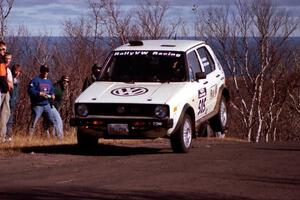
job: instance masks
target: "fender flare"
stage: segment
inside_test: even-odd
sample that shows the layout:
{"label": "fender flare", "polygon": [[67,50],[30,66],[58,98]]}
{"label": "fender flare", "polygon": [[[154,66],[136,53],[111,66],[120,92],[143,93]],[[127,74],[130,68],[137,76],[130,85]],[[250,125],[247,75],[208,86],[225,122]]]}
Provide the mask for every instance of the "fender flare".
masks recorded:
{"label": "fender flare", "polygon": [[193,135],[195,135],[195,113],[191,105],[187,103],[186,103],[183,108],[181,112],[180,117],[179,117],[175,127],[171,133],[169,134],[171,135],[178,131],[183,121],[183,119],[186,113],[188,113],[190,115],[192,122],[193,131]]}

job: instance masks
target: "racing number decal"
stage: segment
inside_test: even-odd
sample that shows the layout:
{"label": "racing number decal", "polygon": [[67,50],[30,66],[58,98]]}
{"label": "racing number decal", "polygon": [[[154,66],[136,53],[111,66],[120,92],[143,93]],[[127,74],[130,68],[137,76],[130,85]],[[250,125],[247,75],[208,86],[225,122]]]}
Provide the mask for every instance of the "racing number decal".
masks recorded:
{"label": "racing number decal", "polygon": [[206,103],[206,97],[207,93],[206,88],[201,88],[203,89],[198,90],[198,95],[199,103],[198,110],[199,108],[198,112],[198,116],[199,115],[204,112],[205,112],[206,106],[205,107]]}

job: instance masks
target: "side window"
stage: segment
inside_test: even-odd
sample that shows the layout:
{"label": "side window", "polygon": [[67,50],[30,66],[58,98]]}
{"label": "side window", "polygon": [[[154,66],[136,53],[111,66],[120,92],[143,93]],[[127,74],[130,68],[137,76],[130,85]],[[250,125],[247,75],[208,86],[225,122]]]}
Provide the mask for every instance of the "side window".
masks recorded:
{"label": "side window", "polygon": [[197,49],[197,51],[201,59],[201,61],[205,71],[205,74],[208,74],[215,70],[215,64],[210,54],[205,47],[200,47],[202,48]]}
{"label": "side window", "polygon": [[200,72],[201,72],[201,68],[197,55],[195,51],[193,51],[187,54],[187,60],[189,69],[189,73],[191,77],[190,78],[194,80],[195,80],[195,73]]}

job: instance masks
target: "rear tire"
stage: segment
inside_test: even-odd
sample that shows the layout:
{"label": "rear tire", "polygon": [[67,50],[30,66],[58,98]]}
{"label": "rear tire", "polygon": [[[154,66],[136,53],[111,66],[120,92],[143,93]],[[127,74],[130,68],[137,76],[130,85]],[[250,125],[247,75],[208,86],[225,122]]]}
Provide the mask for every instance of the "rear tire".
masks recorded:
{"label": "rear tire", "polygon": [[189,115],[185,114],[182,123],[177,131],[171,135],[170,142],[171,140],[171,146],[174,152],[179,153],[186,153],[190,150],[192,143],[193,130],[192,123],[191,119]]}
{"label": "rear tire", "polygon": [[223,95],[221,100],[218,114],[213,117],[213,118],[209,120],[211,127],[214,132],[221,132],[223,135],[227,127],[228,119],[227,105],[226,100],[224,96]]}
{"label": "rear tire", "polygon": [[98,144],[98,138],[94,136],[92,136],[88,134],[82,133],[84,132],[78,129],[77,132],[77,142],[80,149],[85,150],[92,150],[96,148]]}

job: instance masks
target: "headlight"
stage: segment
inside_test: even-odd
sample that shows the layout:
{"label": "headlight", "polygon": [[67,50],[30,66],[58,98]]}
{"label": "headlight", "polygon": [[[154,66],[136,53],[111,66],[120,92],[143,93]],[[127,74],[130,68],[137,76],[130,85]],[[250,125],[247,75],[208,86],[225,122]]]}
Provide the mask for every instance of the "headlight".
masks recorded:
{"label": "headlight", "polygon": [[159,118],[163,118],[167,116],[168,114],[168,107],[166,106],[156,106],[155,110],[154,111],[155,116]]}
{"label": "headlight", "polygon": [[88,114],[88,109],[87,105],[83,104],[79,104],[76,109],[76,113],[80,116],[82,117],[86,117]]}

